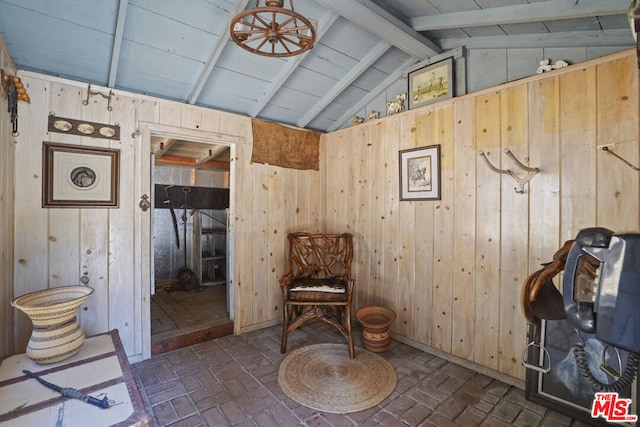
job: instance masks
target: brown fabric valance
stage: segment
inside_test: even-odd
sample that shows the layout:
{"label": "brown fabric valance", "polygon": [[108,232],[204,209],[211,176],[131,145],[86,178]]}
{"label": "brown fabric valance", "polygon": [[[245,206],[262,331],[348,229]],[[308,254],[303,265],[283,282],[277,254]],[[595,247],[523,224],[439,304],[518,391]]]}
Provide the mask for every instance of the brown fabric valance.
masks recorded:
{"label": "brown fabric valance", "polygon": [[261,163],[302,170],[308,169],[319,170],[319,141],[321,133],[313,131],[299,130],[284,126],[276,123],[252,119],[253,141],[252,162]]}

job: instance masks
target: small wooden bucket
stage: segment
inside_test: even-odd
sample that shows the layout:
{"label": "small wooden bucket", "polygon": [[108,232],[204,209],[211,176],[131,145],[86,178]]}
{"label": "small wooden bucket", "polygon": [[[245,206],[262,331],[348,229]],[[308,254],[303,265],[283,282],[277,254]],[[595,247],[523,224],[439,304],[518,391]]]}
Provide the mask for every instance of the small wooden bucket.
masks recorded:
{"label": "small wooden bucket", "polygon": [[395,312],[386,307],[380,306],[367,306],[360,309],[356,312],[356,318],[363,326],[363,346],[368,350],[374,352],[383,352],[389,348],[391,340],[389,329],[396,316]]}

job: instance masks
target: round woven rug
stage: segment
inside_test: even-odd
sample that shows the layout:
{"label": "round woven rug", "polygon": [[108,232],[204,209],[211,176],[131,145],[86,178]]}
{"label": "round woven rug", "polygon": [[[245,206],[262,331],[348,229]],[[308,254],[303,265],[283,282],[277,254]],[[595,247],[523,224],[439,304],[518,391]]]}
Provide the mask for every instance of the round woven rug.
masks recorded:
{"label": "round woven rug", "polygon": [[376,354],[356,347],[356,359],[350,359],[347,346],[343,344],[316,344],[297,349],[284,359],[279,369],[278,382],[284,393],[292,399],[308,407],[324,412],[342,414],[359,411],[373,407],[381,402],[392,393],[396,386],[397,378],[394,368],[383,358]]}

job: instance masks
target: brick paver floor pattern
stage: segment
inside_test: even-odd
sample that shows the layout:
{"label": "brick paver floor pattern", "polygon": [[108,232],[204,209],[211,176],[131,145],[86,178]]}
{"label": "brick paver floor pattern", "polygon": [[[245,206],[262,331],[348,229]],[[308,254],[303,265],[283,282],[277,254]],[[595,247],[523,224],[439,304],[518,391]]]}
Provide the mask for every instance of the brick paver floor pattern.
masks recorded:
{"label": "brick paver floor pattern", "polygon": [[[589,425],[526,400],[522,390],[394,340],[390,349],[380,354],[395,367],[398,380],[396,390],[377,406],[361,411],[342,415],[322,412],[301,405],[284,394],[277,383],[279,365],[286,355],[280,354],[281,326],[275,326],[237,336],[229,336],[158,355],[132,366],[135,377],[155,427],[236,426],[334,426],[428,426],[499,427],[504,426],[529,427],[580,427]],[[332,327],[318,321],[308,323],[289,337],[288,352],[308,344],[345,341]],[[356,345],[361,347],[361,339],[356,338]],[[356,327],[356,337],[360,336],[360,329]]]}

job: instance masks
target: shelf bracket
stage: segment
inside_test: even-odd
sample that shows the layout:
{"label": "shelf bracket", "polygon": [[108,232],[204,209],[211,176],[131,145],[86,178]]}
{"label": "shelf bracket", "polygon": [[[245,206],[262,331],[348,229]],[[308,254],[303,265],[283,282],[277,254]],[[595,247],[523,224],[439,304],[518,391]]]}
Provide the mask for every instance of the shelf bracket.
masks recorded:
{"label": "shelf bracket", "polygon": [[517,193],[521,194],[525,192],[524,187],[536,174],[541,171],[537,168],[533,168],[526,165],[516,158],[508,147],[503,149],[503,152],[513,160],[519,168],[528,173],[524,176],[522,178],[509,169],[499,169],[492,164],[483,150],[478,151],[479,156],[483,157],[489,168],[494,172],[511,176],[515,180],[518,185],[514,188]]}
{"label": "shelf bracket", "polygon": [[603,149],[602,150],[612,155],[617,158],[625,164],[631,168],[636,171],[640,171],[640,168],[639,168],[635,166],[625,159],[618,154],[614,152],[611,150],[609,145],[606,145],[599,148]]}

